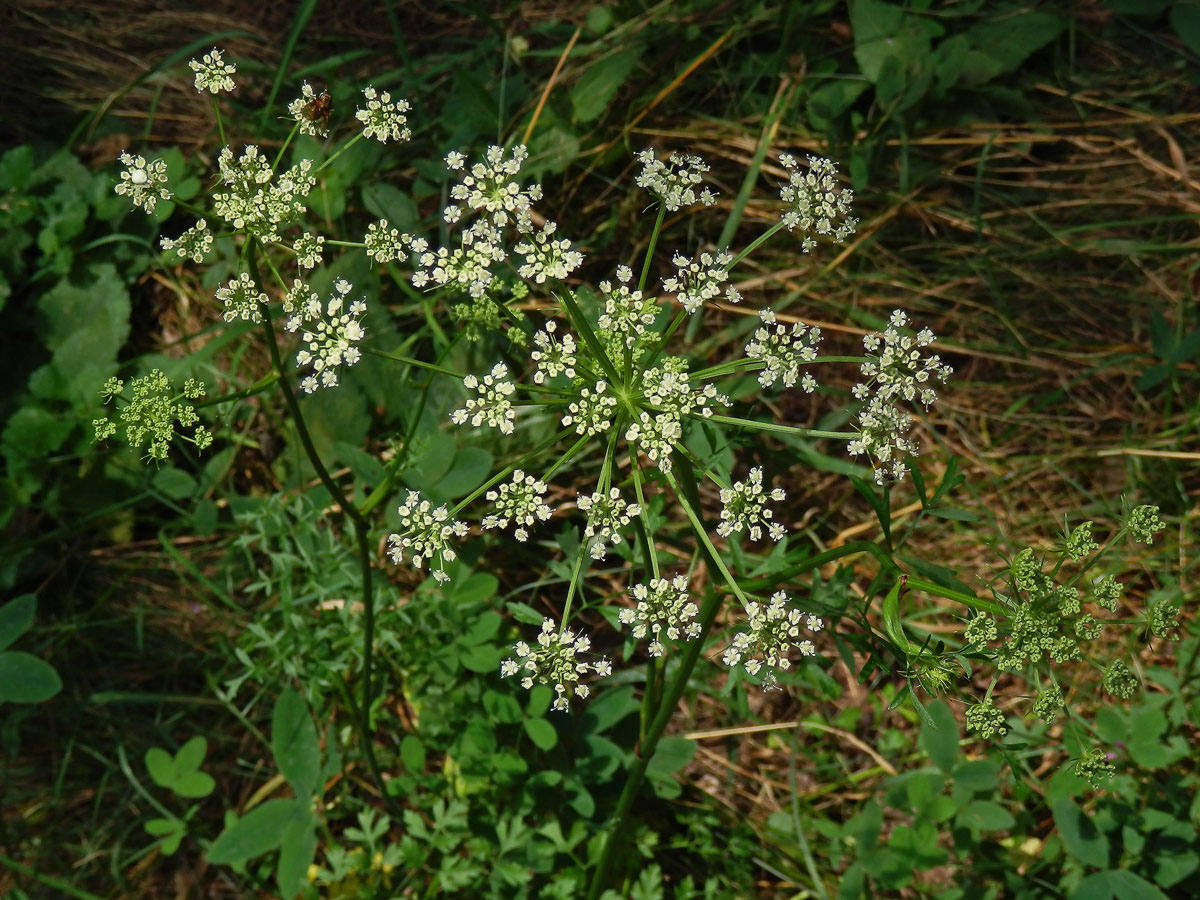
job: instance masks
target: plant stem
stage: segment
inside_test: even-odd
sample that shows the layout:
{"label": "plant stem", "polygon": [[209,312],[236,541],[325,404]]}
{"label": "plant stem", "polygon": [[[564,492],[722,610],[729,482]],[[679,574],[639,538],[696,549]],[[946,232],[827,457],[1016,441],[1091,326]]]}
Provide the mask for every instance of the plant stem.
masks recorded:
{"label": "plant stem", "polygon": [[640,291],[644,290],[653,256],[664,220],[666,211],[665,203],[660,202],[658,213],[647,248],[640,275],[637,290]]}
{"label": "plant stem", "polygon": [[717,422],[747,428],[776,433],[794,435],[800,437],[837,439],[844,440],[851,440],[857,437],[857,433],[850,433],[827,431],[797,427],[722,415],[703,416],[689,413],[691,417],[699,421]]}
{"label": "plant stem", "polygon": [[[373,700],[372,691],[372,674],[375,615],[371,577],[371,557],[367,538],[368,524],[364,516],[349,501],[330,475],[312,441],[294,392],[286,375],[268,309],[261,301],[259,306],[264,334],[274,369],[279,375],[278,383],[305,453],[331,497],[354,523],[362,577],[362,600],[364,608],[364,639],[362,703],[357,715],[353,716],[367,761],[381,794],[389,804],[386,787],[370,737],[370,712]],[[257,262],[259,246],[257,240],[252,239],[248,260],[251,274],[256,283],[261,283]]]}

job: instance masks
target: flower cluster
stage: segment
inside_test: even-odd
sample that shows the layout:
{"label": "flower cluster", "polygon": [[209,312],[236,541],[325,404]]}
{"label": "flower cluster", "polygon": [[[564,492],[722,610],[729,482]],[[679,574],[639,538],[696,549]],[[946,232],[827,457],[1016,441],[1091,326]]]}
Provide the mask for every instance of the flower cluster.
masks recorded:
{"label": "flower cluster", "polygon": [[811,640],[801,638],[802,628],[815,632],[822,629],[823,623],[821,619],[790,606],[783,590],[773,594],[766,605],[751,601],[746,604],[747,630],[736,632],[723,654],[724,665],[731,667],[741,664],[749,675],[755,676],[766,667],[762,684],[764,689],[770,689],[777,686],[777,672],[787,671],[791,666],[791,653],[796,652],[803,656],[816,656],[816,650]]}
{"label": "flower cluster", "polygon": [[297,259],[297,265],[302,268],[311,269],[320,264],[325,242],[325,237],[306,232],[295,239],[293,246]]}
{"label": "flower cluster", "polygon": [[461,426],[468,422],[476,428],[484,424],[499,429],[502,434],[511,434],[514,429],[514,412],[511,398],[516,389],[514,383],[508,380],[508,369],[503,363],[497,363],[490,372],[481,379],[474,375],[466,376],[463,383],[466,388],[477,393],[476,397],[469,398],[465,406],[452,412],[450,421]]}
{"label": "flower cluster", "polygon": [[802,243],[803,252],[808,252],[817,246],[809,232],[827,237],[839,244],[856,231],[858,220],[848,215],[853,201],[853,191],[840,188],[836,179],[837,167],[831,160],[815,156],[808,156],[808,172],[802,172],[800,165],[791,154],[780,154],[780,164],[788,171],[788,181],[780,189],[780,198],[789,207],[781,219],[788,230],[798,229],[805,233]]}
{"label": "flower cluster", "polygon": [[[484,160],[465,169],[465,156],[456,152],[448,154],[445,161],[449,170],[462,172],[460,181],[451,188],[450,197],[473,212],[485,212],[494,226],[501,228],[514,218],[519,224],[529,219],[533,203],[542,198],[541,185],[534,184],[522,190],[517,179],[528,154],[526,146],[522,144],[513,147],[506,159],[502,146],[492,145],[487,149]],[[462,206],[452,205],[445,208],[444,217],[448,223],[456,223],[463,213]]]}
{"label": "flower cluster", "polygon": [[631,289],[632,271],[628,266],[618,266],[616,270],[617,286],[606,280],[599,283],[598,287],[604,299],[604,309],[598,320],[598,326],[603,335],[628,347],[633,347],[657,318],[658,308],[655,297],[643,296],[642,291]]}
{"label": "flower cluster", "polygon": [[729,303],[738,303],[741,299],[741,293],[731,285],[722,286],[729,278],[728,268],[733,261],[733,255],[724,249],[714,254],[703,251],[695,261],[681,254],[675,254],[672,260],[677,269],[676,274],[663,280],[663,290],[674,293],[688,314],[694,314],[706,303],[722,297]]}
{"label": "flower cluster", "polygon": [[[194,444],[198,450],[203,450],[212,444],[213,436],[199,421],[194,406],[181,400],[196,400],[204,396],[206,387],[195,379],[188,379],[180,391],[173,390],[168,378],[160,369],[154,369],[148,375],[129,382],[130,397],[120,411],[116,422],[108,418],[97,418],[92,422],[97,441],[108,440],[123,425],[130,446],[137,447],[145,444],[146,454],[151,460],[166,460],[169,442],[175,434]],[[100,393],[106,403],[122,396],[126,384],[120,379],[110,378]],[[180,428],[195,428],[190,436],[176,430],[176,425]]]}
{"label": "flower cluster", "polygon": [[1152,544],[1154,533],[1162,529],[1163,525],[1159,515],[1159,507],[1151,505],[1142,505],[1132,509],[1126,521],[1125,526],[1128,532],[1136,541],[1147,544]]}
{"label": "flower cluster", "polygon": [[236,67],[231,63],[226,63],[223,59],[223,50],[214,49],[203,55],[200,60],[193,59],[189,61],[189,66],[195,74],[195,89],[202,94],[206,90],[214,94],[232,91],[235,86],[231,76],[236,73]]}
{"label": "flower cluster", "polygon": [[383,143],[390,141],[408,141],[411,137],[411,131],[408,127],[406,113],[411,109],[410,104],[404,99],[392,100],[390,93],[386,91],[380,92],[369,86],[363,92],[367,108],[357,110],[355,116],[363,125],[363,135],[368,138],[373,138]]}
{"label": "flower cluster", "polygon": [[663,637],[673,640],[693,640],[699,636],[698,607],[689,599],[687,578],[680,574],[671,579],[656,578],[645,584],[637,584],[630,590],[636,606],[622,608],[618,615],[619,623],[632,626],[633,636],[640,641],[650,636],[648,651],[652,657],[661,657],[665,651]]}
{"label": "flower cluster", "polygon": [[853,388],[854,397],[865,402],[859,414],[859,437],[849,443],[848,452],[851,456],[865,454],[870,458],[875,471],[875,482],[881,485],[903,478],[905,471],[904,458],[918,454],[918,444],[906,436],[913,419],[896,405],[901,399],[910,402],[919,400],[926,408],[936,400],[936,393],[929,385],[934,382],[944,383],[953,370],[936,355],[925,355],[921,351],[935,340],[932,330],[924,328],[914,336],[900,332],[908,323],[908,316],[901,310],[894,310],[889,320],[889,326],[882,334],[871,333],[862,338],[869,357],[860,367],[865,380]]}
{"label": "flower cluster", "polygon": [[136,207],[142,207],[148,215],[152,213],[159,199],[168,200],[173,196],[172,192],[164,186],[167,182],[166,163],[161,159],[156,159],[148,163],[143,156],[135,156],[123,151],[118,160],[127,168],[120,174],[121,182],[115,186],[115,191],[118,195],[129,196]]}
{"label": "flower cluster", "polygon": [[760,540],[765,526],[771,539],[778,542],[786,536],[786,530],[777,522],[773,521],[773,512],[766,507],[767,500],[782,501],[787,497],[782,488],[773,488],[768,495],[763,486],[762,468],[756,467],[750,469],[748,480],[734,483],[731,488],[722,488],[720,492],[722,507],[717,532],[723,537],[746,532],[752,541]]}
{"label": "flower cluster", "polygon": [[793,322],[790,328],[778,322],[775,312],[763,308],[759,313],[762,323],[755,331],[745,347],[746,357],[762,362],[762,368],[758,377],[759,383],[765,388],[770,387],[780,380],[786,388],[794,387],[799,377],[801,388],[809,394],[818,386],[812,375],[806,372],[801,378],[798,370],[801,365],[815,360],[821,336],[820,327],[808,326],[800,322]]}
{"label": "flower cluster", "polygon": [[611,663],[603,657],[593,662],[581,661],[579,655],[590,651],[590,639],[567,629],[556,632],[554,620],[545,618],[534,647],[522,641],[514,646],[515,657],[502,661],[501,673],[505,678],[523,672],[521,684],[528,691],[536,683],[552,686],[556,695],[552,705],[553,709],[563,711],[569,709],[569,695],[584,699],[590,694],[589,686],[579,683],[580,677],[591,671],[601,678],[611,674]]}
{"label": "flower cluster", "polygon": [[258,323],[262,322],[262,309],[269,297],[261,291],[248,273],[242,273],[216,290],[215,296],[223,305],[222,318],[227,322],[240,320]]}
{"label": "flower cluster", "polygon": [[482,524],[483,529],[506,528],[511,520],[515,526],[514,535],[518,541],[525,542],[529,537],[527,528],[552,517],[552,509],[544,500],[548,487],[545,483],[517,468],[513,473],[511,480],[486,493],[486,499],[494,504],[496,511],[483,517]]}
{"label": "flower cluster", "polygon": [[549,279],[563,280],[583,263],[583,254],[571,249],[571,242],[564,238],[555,238],[556,223],[548,220],[539,231],[529,231],[527,239],[515,245],[514,250],[525,257],[525,263],[517,269],[520,277],[539,285],[543,284]]}
{"label": "flower cluster", "polygon": [[687,361],[678,357],[666,357],[659,365],[648,370],[643,377],[641,384],[643,402],[651,406],[653,410],[641,409],[626,431],[625,439],[639,448],[666,473],[672,468],[671,452],[683,436],[683,419],[687,416],[711,417],[714,413],[713,406],[728,406],[731,400],[717,391],[714,385],[705,383],[694,386],[689,378]]}
{"label": "flower cluster", "polygon": [[[289,113],[298,124],[300,133],[321,138],[328,137],[327,122],[327,115],[312,115],[313,111],[320,98],[308,83],[304,82],[301,87],[301,96],[290,103],[287,108]],[[328,95],[323,96],[328,100]]]}
{"label": "flower cluster", "polygon": [[591,388],[585,385],[578,388],[578,398],[570,402],[561,420],[562,424],[567,427],[574,425],[576,432],[581,435],[594,435],[606,431],[612,424],[612,418],[618,406],[618,400],[609,394],[607,382],[599,380]]}
{"label": "flower cluster", "polygon": [[574,337],[569,333],[564,333],[561,340],[556,337],[557,323],[552,320],[547,322],[544,330],[537,332],[533,339],[535,347],[531,354],[531,359],[535,366],[533,377],[534,382],[539,385],[561,374],[573,379],[575,375],[575,365],[577,361],[577,347]]}
{"label": "flower cluster", "polygon": [[461,234],[462,246],[453,250],[443,247],[432,250],[426,248],[417,253],[418,265],[412,277],[412,283],[419,288],[430,286],[457,286],[474,298],[483,298],[494,285],[497,280],[491,269],[494,265],[504,261],[508,255],[503,242],[504,234],[485,219],[479,219]]}
{"label": "flower cluster", "polygon": [[602,560],[607,554],[607,544],[616,545],[620,540],[620,529],[629,524],[632,519],[640,514],[641,510],[639,504],[623,502],[619,488],[612,486],[607,493],[598,490],[589,495],[581,495],[576,503],[580,509],[587,513],[584,536],[589,543],[589,553],[594,560]]}
{"label": "flower cluster", "polygon": [[965,717],[967,727],[980,734],[982,738],[987,739],[996,734],[1003,735],[1007,732],[1004,713],[989,700],[971,706],[966,710]]}
{"label": "flower cluster", "polygon": [[636,185],[646,190],[662,202],[667,210],[672,212],[699,203],[710,207],[717,201],[714,194],[707,186],[696,191],[696,186],[702,183],[704,174],[709,171],[709,166],[695,155],[672,153],[667,163],[659,160],[652,149],[645,149],[636,155],[642,167],[635,178]]}
{"label": "flower cluster", "polygon": [[361,350],[356,346],[366,335],[360,320],[367,310],[363,300],[352,301],[346,307],[346,298],[352,289],[352,283],[340,278],[334,284],[335,295],[323,306],[314,292],[300,303],[298,297],[307,291],[301,282],[294,286],[285,304],[291,314],[284,326],[288,332],[300,331],[302,346],[296,356],[299,366],[312,366],[313,372],[302,379],[300,385],[305,393],[313,393],[320,387],[335,387],[338,383],[338,366],[354,366],[361,358]]}
{"label": "flower cluster", "polygon": [[445,571],[446,564],[454,561],[457,555],[451,541],[456,538],[461,539],[467,535],[468,527],[464,522],[451,519],[449,510],[444,504],[435,508],[430,501],[422,497],[418,492],[410,490],[398,510],[401,531],[388,535],[389,554],[393,562],[398,565],[407,557],[414,568],[421,569],[427,561],[433,569],[433,577],[440,583],[449,582],[449,576]]}
{"label": "flower cluster", "polygon": [[404,261],[408,258],[409,250],[419,255],[428,251],[428,242],[423,238],[415,238],[406,233],[401,233],[385,219],[381,219],[376,223],[369,225],[364,240],[367,256],[380,265],[394,261]]}
{"label": "flower cluster", "polygon": [[176,240],[164,236],[160,240],[160,246],[164,252],[174,251],[181,260],[190,259],[197,264],[201,263],[212,247],[214,239],[205,220],[199,219],[195,225],[184,231]]}
{"label": "flower cluster", "polygon": [[311,173],[313,162],[305,157],[274,180],[271,165],[256,145],[248,145],[236,160],[230,147],[223,148],[218,160],[220,178],[226,189],[213,194],[215,212],[235,229],[248,231],[265,241],[279,242],[281,228],[301,215],[304,210],[303,200],[315,184],[315,178]]}

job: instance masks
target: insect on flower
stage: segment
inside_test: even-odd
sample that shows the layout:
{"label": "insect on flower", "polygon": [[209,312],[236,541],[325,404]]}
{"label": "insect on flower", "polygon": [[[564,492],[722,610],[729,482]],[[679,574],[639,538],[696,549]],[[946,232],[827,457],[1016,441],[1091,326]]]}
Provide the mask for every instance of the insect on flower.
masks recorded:
{"label": "insect on flower", "polygon": [[328,133],[328,124],[330,115],[332,98],[328,91],[323,90],[320,94],[308,102],[301,113],[308,121],[312,123],[320,133],[324,134]]}

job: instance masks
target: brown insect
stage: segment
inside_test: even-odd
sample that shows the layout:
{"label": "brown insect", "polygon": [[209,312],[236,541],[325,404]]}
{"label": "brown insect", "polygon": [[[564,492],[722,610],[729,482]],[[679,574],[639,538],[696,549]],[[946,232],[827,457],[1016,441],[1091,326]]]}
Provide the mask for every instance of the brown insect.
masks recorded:
{"label": "brown insect", "polygon": [[323,90],[320,94],[306,104],[301,114],[313,124],[322,135],[327,135],[332,99],[328,91]]}

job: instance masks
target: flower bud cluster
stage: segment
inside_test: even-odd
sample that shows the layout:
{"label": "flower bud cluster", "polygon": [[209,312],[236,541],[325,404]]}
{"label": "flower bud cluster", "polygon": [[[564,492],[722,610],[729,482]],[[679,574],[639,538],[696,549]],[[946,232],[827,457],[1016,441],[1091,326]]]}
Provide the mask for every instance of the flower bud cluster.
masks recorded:
{"label": "flower bud cluster", "polygon": [[642,291],[631,289],[632,271],[628,266],[618,266],[616,270],[617,286],[608,280],[600,282],[598,286],[604,298],[604,308],[598,320],[599,329],[605,336],[609,336],[631,349],[657,319],[658,309],[656,297],[644,296]]}
{"label": "flower bud cluster", "polygon": [[[180,401],[200,399],[205,393],[204,384],[189,378],[180,391],[174,391],[164,371],[154,369],[146,376],[132,380],[129,385],[130,397],[120,411],[116,421],[106,418],[98,418],[92,421],[97,442],[114,436],[119,427],[124,427],[127,440],[131,447],[145,446],[147,458],[160,461],[167,458],[169,442],[176,434],[193,444],[202,451],[212,444],[212,434],[202,425],[197,425],[198,416],[193,405]],[[120,398],[126,385],[121,379],[110,378],[100,393],[106,403]],[[176,430],[180,428],[195,428],[190,436]]]}
{"label": "flower bud cluster", "polygon": [[516,468],[510,481],[503,483],[497,488],[487,491],[486,499],[494,504],[495,512],[484,516],[482,523],[483,529],[502,529],[507,527],[510,521],[516,526],[514,535],[518,541],[524,542],[528,540],[528,528],[551,517],[553,511],[544,499],[548,489],[547,484]]}
{"label": "flower bud cluster", "polygon": [[234,229],[247,231],[268,242],[279,242],[282,227],[300,217],[305,209],[303,200],[315,185],[315,177],[311,174],[312,160],[304,158],[274,179],[271,164],[255,145],[248,145],[236,160],[230,147],[223,148],[218,159],[220,178],[226,190],[213,193],[213,203],[216,213]]}

